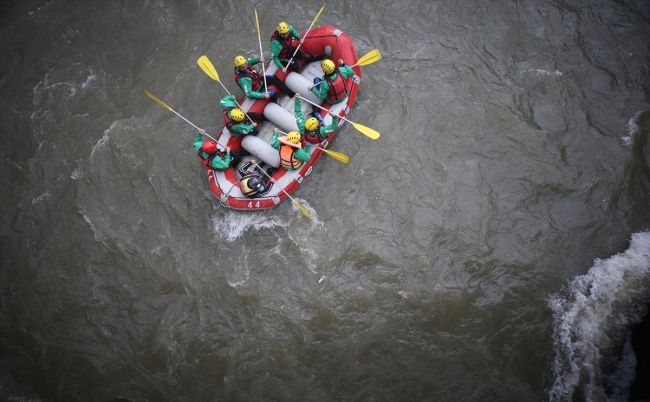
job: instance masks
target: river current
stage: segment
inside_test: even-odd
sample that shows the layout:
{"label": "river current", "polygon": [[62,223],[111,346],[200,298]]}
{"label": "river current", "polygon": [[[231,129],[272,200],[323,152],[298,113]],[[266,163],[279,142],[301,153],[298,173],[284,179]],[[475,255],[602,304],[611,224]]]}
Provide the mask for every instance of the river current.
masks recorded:
{"label": "river current", "polygon": [[234,56],[260,54],[254,9],[258,11],[263,49],[269,60],[269,35],[282,20],[305,32],[324,3],[312,1],[124,0],[120,1],[8,0],[0,4],[0,379],[0,401],[621,401],[650,397],[635,378],[642,357],[634,347],[632,328],[644,319],[650,299],[650,2],[644,0],[438,1],[329,1],[314,26],[334,25],[352,37],[359,56],[378,48],[383,59],[365,67],[350,120],[382,133],[375,141],[345,123],[328,149],[349,155],[349,165],[324,155],[293,196],[315,218],[310,220],[288,201],[271,210],[251,212],[226,209],[211,193],[191,144],[197,130],[141,93],[148,90],[194,124],[216,134],[223,125],[219,101],[226,91],[197,66],[197,58],[207,54],[230,92],[242,96],[231,76]]}

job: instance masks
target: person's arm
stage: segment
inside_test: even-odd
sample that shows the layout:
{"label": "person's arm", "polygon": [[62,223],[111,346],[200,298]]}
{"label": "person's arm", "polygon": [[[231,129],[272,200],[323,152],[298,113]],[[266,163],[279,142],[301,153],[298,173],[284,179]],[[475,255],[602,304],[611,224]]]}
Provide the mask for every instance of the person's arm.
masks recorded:
{"label": "person's arm", "polygon": [[326,98],[330,88],[329,85],[325,79],[323,79],[320,83],[319,85],[314,85],[310,91],[321,99],[325,99]]}
{"label": "person's arm", "polygon": [[214,169],[223,170],[229,167],[230,165],[231,157],[229,148],[228,147],[227,152],[225,157],[223,160],[221,157],[217,156],[213,158],[211,167]]}
{"label": "person's arm", "polygon": [[272,138],[271,145],[274,148],[279,150],[282,144],[278,139],[278,133],[277,129],[278,128],[274,129],[274,133]]}
{"label": "person's arm", "polygon": [[225,97],[221,99],[220,104],[222,108],[231,108],[238,107],[237,103],[234,100],[234,96],[230,94],[225,96]]}
{"label": "person's arm", "polygon": [[261,59],[256,57],[252,57],[247,59],[247,63],[252,66],[257,64],[261,62],[262,61]]}
{"label": "person's arm", "polygon": [[345,64],[343,64],[340,68],[339,66],[339,71],[342,75],[344,79],[354,76],[355,73],[353,69]]}
{"label": "person's arm", "polygon": [[197,133],[194,139],[194,144],[195,152],[198,152],[201,148],[203,143],[202,139],[202,135],[201,133]]}
{"label": "person's arm", "polygon": [[296,150],[294,154],[295,158],[304,162],[308,162],[310,160],[311,154],[311,147],[307,146],[306,149],[301,148]]}
{"label": "person's arm", "polygon": [[238,170],[238,171],[241,177],[243,177],[249,174],[248,169],[251,165],[252,164],[252,160],[242,165]]}
{"label": "person's arm", "polygon": [[294,97],[294,114],[295,114],[297,118],[301,118],[304,119],[304,117],[302,114],[302,108],[301,110],[302,105],[299,94],[296,94]]}
{"label": "person's arm", "polygon": [[321,126],[319,131],[322,137],[328,137],[330,133],[331,133],[337,130],[339,126],[339,120],[337,116],[332,116],[332,123],[328,125]]}
{"label": "person's arm", "polygon": [[300,33],[291,26],[289,26],[292,37],[299,41],[303,40],[300,34]]}
{"label": "person's arm", "polygon": [[285,67],[284,66],[278,56],[282,52],[283,48],[283,45],[279,42],[274,40],[270,42],[270,49],[272,54],[273,60],[278,68],[282,69]]}
{"label": "person's arm", "polygon": [[255,127],[255,124],[239,123],[237,124],[233,124],[229,130],[231,134],[235,137],[239,136],[240,135],[245,135],[251,132]]}
{"label": "person's arm", "polygon": [[264,93],[261,93],[252,89],[252,79],[249,77],[244,77],[239,80],[239,83],[240,87],[246,96],[246,97],[254,99],[264,99],[265,97]]}
{"label": "person's arm", "polygon": [[306,120],[303,115],[302,113],[301,106],[301,101],[298,93],[296,96],[294,99],[294,113],[296,117],[296,123],[298,127],[300,133],[303,134],[305,133],[305,124]]}

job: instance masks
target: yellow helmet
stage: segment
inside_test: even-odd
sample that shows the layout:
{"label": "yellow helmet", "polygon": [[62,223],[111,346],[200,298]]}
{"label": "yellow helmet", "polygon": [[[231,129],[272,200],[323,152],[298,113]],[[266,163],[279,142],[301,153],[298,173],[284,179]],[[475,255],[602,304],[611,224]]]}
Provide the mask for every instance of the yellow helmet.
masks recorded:
{"label": "yellow helmet", "polygon": [[290,30],[290,29],[289,25],[285,22],[280,22],[278,25],[278,33],[281,34],[285,34],[289,32]]}
{"label": "yellow helmet", "polygon": [[232,120],[239,122],[243,121],[245,118],[245,114],[242,110],[238,108],[233,108],[229,113]]}
{"label": "yellow helmet", "polygon": [[288,133],[286,137],[287,141],[296,144],[301,140],[301,136],[299,132],[293,131],[292,131]]}
{"label": "yellow helmet", "polygon": [[333,61],[329,59],[325,59],[324,61],[323,59],[321,66],[325,74],[328,75],[332,74],[335,71],[336,67]]}
{"label": "yellow helmet", "polygon": [[247,59],[243,56],[239,55],[234,58],[234,63],[237,68],[238,68],[247,63]]}
{"label": "yellow helmet", "polygon": [[313,131],[317,129],[319,124],[318,120],[314,117],[310,117],[312,118],[307,119],[305,123],[305,128],[309,131]]}

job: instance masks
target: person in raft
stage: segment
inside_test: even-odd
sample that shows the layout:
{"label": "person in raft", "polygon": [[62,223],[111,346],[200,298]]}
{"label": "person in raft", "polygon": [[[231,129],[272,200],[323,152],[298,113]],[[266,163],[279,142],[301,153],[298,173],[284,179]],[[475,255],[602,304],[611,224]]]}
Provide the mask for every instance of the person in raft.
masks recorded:
{"label": "person in raft", "polygon": [[[234,138],[243,135],[257,135],[259,132],[257,128],[257,124],[253,122],[252,124],[245,123],[246,115],[237,105],[234,100],[234,96],[229,94],[224,97],[220,102],[223,109],[223,116],[225,124],[230,133]],[[251,118],[254,118],[251,113]]]}
{"label": "person in raft", "polygon": [[282,166],[289,170],[296,170],[303,166],[304,163],[310,160],[311,156],[311,148],[302,149],[301,134],[295,131],[291,131],[285,136],[278,138],[278,128],[274,128],[274,132],[271,144],[273,148],[278,149],[280,154],[280,159]]}
{"label": "person in raft", "polygon": [[[279,22],[277,31],[274,31],[271,37],[270,48],[275,65],[286,73],[288,67],[287,62],[291,60],[295,52],[295,57],[304,60],[305,64],[323,59],[325,55],[312,56],[299,50],[296,51],[297,47],[292,45],[295,38],[301,44],[305,41],[296,30],[285,22]],[[302,65],[294,59],[290,62],[295,71],[301,71]]]}
{"label": "person in raft", "polygon": [[294,111],[296,118],[296,123],[305,141],[312,143],[319,143],[327,139],[328,139],[329,134],[337,130],[339,126],[339,117],[330,111],[327,112],[332,116],[332,123],[328,125],[325,125],[318,110],[311,114],[309,118],[305,119],[302,113],[300,95],[296,93],[294,101]]}
{"label": "person in raft", "polygon": [[345,64],[343,60],[339,58],[339,68],[336,67],[333,61],[329,59],[325,59],[321,64],[322,69],[325,74],[322,79],[314,78],[314,85],[308,86],[308,89],[317,96],[330,104],[335,104],[343,102],[348,96],[350,92],[349,86],[346,82],[347,78],[354,76],[354,70]]}
{"label": "person in raft", "polygon": [[[254,158],[248,162],[242,165],[238,170],[241,177],[239,186],[243,194],[248,198],[254,198],[263,196],[267,194],[271,188],[273,184],[269,176],[271,175],[264,174]],[[252,173],[248,170],[251,165],[256,165]]]}
{"label": "person in raft", "polygon": [[237,163],[242,156],[240,152],[236,151],[231,152],[229,147],[226,147],[225,154],[217,148],[217,143],[213,140],[202,142],[202,135],[206,133],[204,129],[200,129],[196,135],[194,141],[194,147],[200,162],[204,165],[216,170],[223,170]]}
{"label": "person in raft", "polygon": [[277,104],[277,94],[275,90],[271,89],[267,90],[264,85],[265,81],[267,85],[274,85],[291,97],[296,94],[291,90],[278,78],[274,75],[263,75],[257,72],[252,66],[259,63],[264,63],[264,58],[246,58],[241,55],[237,55],[234,60],[235,69],[233,74],[236,82],[248,98],[257,99],[270,99]]}

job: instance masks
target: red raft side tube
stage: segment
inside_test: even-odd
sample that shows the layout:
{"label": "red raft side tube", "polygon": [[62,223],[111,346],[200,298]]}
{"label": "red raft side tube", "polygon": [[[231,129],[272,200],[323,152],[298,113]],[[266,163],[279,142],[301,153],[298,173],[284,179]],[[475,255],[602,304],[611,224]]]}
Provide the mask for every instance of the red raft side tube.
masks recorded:
{"label": "red raft side tube", "polygon": [[[311,148],[311,159],[298,170],[288,171],[281,167],[271,176],[276,182],[267,196],[251,199],[244,197],[239,189],[239,183],[237,178],[236,167],[231,167],[223,171],[216,171],[206,168],[210,189],[223,205],[234,209],[243,210],[268,209],[277,206],[299,187],[305,177],[311,173],[314,165],[320,158],[323,152],[312,143]],[[352,39],[346,34],[332,26],[324,26],[310,30],[300,50],[312,55],[320,55],[325,53],[326,46],[330,46],[332,51],[330,58],[338,64],[338,59],[343,59],[346,64],[350,66],[355,64],[358,59]],[[354,103],[359,87],[358,83],[361,76],[361,70],[359,66],[352,67],[357,77],[347,79],[347,86],[351,88],[349,97],[343,103],[334,106],[339,116],[346,117],[349,113]],[[243,97],[240,102],[244,111],[262,114],[269,101],[264,99],[254,100]],[[225,126],[217,138],[221,144],[227,145],[233,150],[242,150],[242,137],[232,137]],[[284,82],[291,69],[284,73],[271,60],[265,69],[265,74],[273,74]],[[270,122],[263,122],[258,128],[262,131],[269,131],[274,125]],[[326,148],[337,133],[333,131],[327,141],[317,145]],[[331,106],[325,102],[322,106],[328,110]],[[292,115],[293,113],[293,102],[290,102]],[[217,116],[221,120],[221,111]],[[300,34],[305,38],[305,32]],[[298,42],[294,41],[296,47]],[[269,87],[278,90],[272,86]]]}

